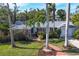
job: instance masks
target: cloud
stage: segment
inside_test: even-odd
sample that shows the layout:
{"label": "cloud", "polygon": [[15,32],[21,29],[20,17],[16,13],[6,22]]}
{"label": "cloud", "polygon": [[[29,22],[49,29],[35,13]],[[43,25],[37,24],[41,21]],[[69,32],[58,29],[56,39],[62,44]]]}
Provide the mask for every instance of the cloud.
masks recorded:
{"label": "cloud", "polygon": [[[20,7],[18,8],[26,6],[30,3],[15,3],[17,4],[17,7]],[[12,9],[14,9],[14,4],[13,3],[9,3],[9,7]],[[5,4],[6,6],[6,3]]]}

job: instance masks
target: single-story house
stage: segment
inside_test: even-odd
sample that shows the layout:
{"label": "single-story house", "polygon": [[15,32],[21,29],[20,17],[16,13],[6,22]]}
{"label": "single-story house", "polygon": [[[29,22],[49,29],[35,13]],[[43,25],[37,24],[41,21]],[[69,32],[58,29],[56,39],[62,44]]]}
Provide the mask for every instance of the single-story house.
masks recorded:
{"label": "single-story house", "polygon": [[[56,22],[49,21],[49,28],[53,28],[53,27],[61,29],[61,32],[60,37],[65,37],[65,31],[66,21],[54,21]],[[69,21],[69,22],[68,35],[69,37],[73,37],[73,33],[77,28],[73,23]],[[44,24],[40,23],[40,28],[45,28],[43,29],[45,32],[46,24],[48,23],[45,22]],[[38,28],[38,26],[36,24],[35,26]]]}
{"label": "single-story house", "polygon": [[[52,27],[53,29],[53,27],[61,29],[61,32],[60,37],[65,37],[65,29],[66,21],[54,21],[56,22],[49,21],[49,25],[50,31]],[[29,30],[31,33],[31,29],[34,28],[29,26],[25,27],[27,26],[25,25],[20,21],[16,21],[14,25],[12,25],[13,27],[11,28],[16,29],[21,29],[25,28]],[[77,28],[73,23],[69,21],[69,27],[68,32],[69,36],[68,34],[69,37],[73,37],[73,33]],[[46,23],[40,23],[40,26],[37,25],[37,23],[35,23],[35,26],[36,29],[33,30],[36,30],[37,31],[36,28],[37,29],[39,28],[41,30],[45,32],[46,30],[46,24],[48,23],[44,22]]]}

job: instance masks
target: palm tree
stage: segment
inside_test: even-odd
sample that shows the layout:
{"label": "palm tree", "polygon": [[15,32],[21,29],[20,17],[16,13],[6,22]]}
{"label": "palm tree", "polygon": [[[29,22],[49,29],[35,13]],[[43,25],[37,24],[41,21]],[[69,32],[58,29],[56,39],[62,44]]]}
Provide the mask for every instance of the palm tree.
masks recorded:
{"label": "palm tree", "polygon": [[15,47],[14,37],[13,36],[13,32],[11,28],[11,15],[10,17],[11,12],[10,14],[9,4],[7,3],[8,15],[9,24],[9,28],[11,39],[11,43],[12,47]]}
{"label": "palm tree", "polygon": [[53,32],[54,30],[55,24],[54,23],[55,19],[55,15],[56,7],[55,3],[48,3],[48,11],[50,15],[51,20],[52,18],[53,26]]}
{"label": "palm tree", "polygon": [[55,10],[55,4],[47,3],[46,4],[46,23],[47,21],[46,30],[46,41],[45,48],[48,49],[48,45],[49,33],[49,18],[51,14],[51,13],[53,9],[53,17],[54,15],[53,20],[55,20],[55,12],[56,8]]}
{"label": "palm tree", "polygon": [[74,12],[79,13],[79,4],[76,8],[76,11]]}
{"label": "palm tree", "polygon": [[67,7],[66,16],[66,23],[65,34],[65,47],[68,47],[68,28],[70,16],[70,3],[67,3]]}
{"label": "palm tree", "polygon": [[48,44],[49,34],[49,19],[48,15],[49,17],[48,12],[48,3],[46,3],[46,23],[47,21],[46,30],[46,41],[45,48],[47,49],[48,48]]}
{"label": "palm tree", "polygon": [[17,7],[16,3],[12,3],[14,4],[14,13],[13,17],[14,15],[13,23],[15,23],[16,19],[16,17]]}

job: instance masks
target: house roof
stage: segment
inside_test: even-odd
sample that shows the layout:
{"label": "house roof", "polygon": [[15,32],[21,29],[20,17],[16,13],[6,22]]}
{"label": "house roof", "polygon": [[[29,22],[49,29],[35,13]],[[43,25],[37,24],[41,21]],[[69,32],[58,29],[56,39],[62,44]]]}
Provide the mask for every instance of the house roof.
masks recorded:
{"label": "house roof", "polygon": [[[52,28],[53,28],[54,25],[56,28],[59,28],[66,25],[66,21],[54,21],[56,22],[49,21],[49,27]],[[45,24],[41,23],[40,22],[40,27],[44,28],[45,27],[46,27],[47,22],[43,23]],[[69,22],[69,26],[73,26],[75,25],[71,22]],[[38,27],[37,24],[34,26]]]}
{"label": "house roof", "polygon": [[12,25],[12,28],[13,30],[18,29],[26,29],[26,25],[22,23],[24,22],[21,21],[16,21],[15,24]]}
{"label": "house roof", "polygon": [[[27,29],[25,28],[31,29],[31,27],[29,26],[25,27],[27,26],[21,21],[16,21],[15,24],[12,25],[12,29]],[[56,22],[49,21],[49,27],[52,28],[53,28],[54,25],[56,28],[58,28],[62,27],[66,25],[66,21],[54,21]],[[40,22],[40,27],[42,28],[46,28],[47,22],[44,23],[44,24]],[[71,22],[69,22],[69,26],[73,26],[75,25]],[[38,27],[37,22],[36,24],[35,22],[35,27],[39,28]]]}

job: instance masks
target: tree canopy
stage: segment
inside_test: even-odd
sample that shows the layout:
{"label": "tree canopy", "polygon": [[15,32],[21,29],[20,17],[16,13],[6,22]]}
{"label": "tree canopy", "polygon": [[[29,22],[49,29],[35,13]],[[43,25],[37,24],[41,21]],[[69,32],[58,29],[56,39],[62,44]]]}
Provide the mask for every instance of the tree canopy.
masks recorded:
{"label": "tree canopy", "polygon": [[57,12],[57,17],[58,15],[61,20],[65,20],[66,18],[66,14],[65,10],[61,9],[60,8]]}
{"label": "tree canopy", "polygon": [[44,9],[38,10],[40,9],[35,9],[33,10],[32,10],[26,13],[27,18],[28,16],[27,23],[27,24],[31,26],[32,25],[34,25],[36,23],[40,24],[38,23],[40,22],[44,23],[45,21],[45,10]]}
{"label": "tree canopy", "polygon": [[72,19],[71,19],[74,25],[79,26],[79,14],[76,14],[72,16]]}

